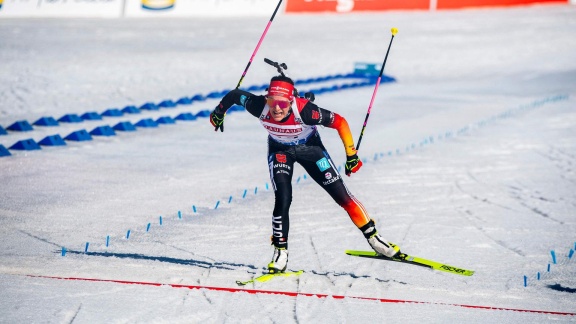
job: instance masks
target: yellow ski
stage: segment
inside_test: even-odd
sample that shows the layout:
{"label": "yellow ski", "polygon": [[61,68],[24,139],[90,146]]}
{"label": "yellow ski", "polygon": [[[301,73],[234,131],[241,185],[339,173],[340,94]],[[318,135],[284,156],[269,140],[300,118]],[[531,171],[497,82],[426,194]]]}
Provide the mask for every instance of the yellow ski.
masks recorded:
{"label": "yellow ski", "polygon": [[361,257],[381,259],[385,260],[398,262],[411,264],[429,268],[436,270],[464,276],[472,276],[474,273],[474,271],[460,268],[449,265],[434,261],[401,253],[393,258],[390,258],[380,255],[373,251],[366,251],[346,250],[345,253],[349,255]]}
{"label": "yellow ski", "polygon": [[279,277],[297,276],[303,273],[305,271],[301,270],[297,270],[299,271],[290,271],[275,273],[269,273],[259,276],[247,281],[243,281],[237,280],[236,283],[240,286],[244,286],[251,283],[258,282],[265,282],[269,281],[274,278]]}

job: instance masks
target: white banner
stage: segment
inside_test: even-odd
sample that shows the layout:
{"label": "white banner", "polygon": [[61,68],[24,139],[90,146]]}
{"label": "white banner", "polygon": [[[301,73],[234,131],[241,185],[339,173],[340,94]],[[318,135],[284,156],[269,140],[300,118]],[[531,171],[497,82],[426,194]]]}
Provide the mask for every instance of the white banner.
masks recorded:
{"label": "white banner", "polygon": [[124,0],[0,0],[0,17],[112,17],[121,17],[123,10]]}
{"label": "white banner", "polygon": [[[279,2],[275,0],[0,0],[0,17],[104,17],[108,18],[127,17],[207,17],[230,16],[270,16]],[[284,5],[279,11],[284,12]]]}
{"label": "white banner", "polygon": [[278,2],[274,0],[126,0],[126,4],[125,17],[132,17],[198,17],[221,16],[259,16],[266,15],[271,16]]}

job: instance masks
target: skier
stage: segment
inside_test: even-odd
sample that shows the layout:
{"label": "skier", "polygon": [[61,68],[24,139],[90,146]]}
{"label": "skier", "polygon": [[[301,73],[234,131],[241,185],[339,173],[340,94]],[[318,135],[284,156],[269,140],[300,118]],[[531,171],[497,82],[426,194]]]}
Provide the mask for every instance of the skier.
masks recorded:
{"label": "skier", "polygon": [[285,272],[287,266],[288,253],[289,211],[292,198],[292,181],[294,163],[298,162],[308,173],[339,205],[345,209],[352,221],[361,231],[374,251],[391,259],[401,251],[398,246],[388,242],[380,236],[373,221],[363,206],[349,191],[322,143],[316,125],[320,125],[337,130],[345,148],[347,159],[345,166],[345,174],[349,176],[361,168],[362,162],[357,155],[350,129],[346,120],[338,114],[319,107],[310,100],[298,97],[293,80],[288,77],[278,68],[280,74],[271,79],[266,95],[256,95],[238,88],[228,92],[210,115],[210,121],[217,131],[224,132],[224,118],[227,110],[234,104],[243,106],[248,112],[259,119],[263,127],[269,132],[268,143],[268,162],[271,181],[275,192],[275,202],[272,218],[272,242],[274,249],[272,260],[268,265],[269,273]]}

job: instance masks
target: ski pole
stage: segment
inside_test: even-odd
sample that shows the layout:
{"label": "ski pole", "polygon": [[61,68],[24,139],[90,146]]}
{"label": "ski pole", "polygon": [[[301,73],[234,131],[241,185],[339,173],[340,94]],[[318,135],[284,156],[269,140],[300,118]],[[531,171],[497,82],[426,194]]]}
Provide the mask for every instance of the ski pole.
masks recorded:
{"label": "ski pole", "polygon": [[391,29],[392,36],[385,56],[384,61],[379,74],[370,103],[368,109],[365,119],[356,148],[357,152],[359,149],[360,145],[368,120],[372,107],[373,103],[375,99],[382,76],[387,59],[394,37],[398,31],[395,27]]}
{"label": "ski pole", "polygon": [[280,7],[282,0],[280,0],[277,5],[275,10],[270,19],[253,53],[236,87],[237,90],[240,86],[252,62],[264,38],[277,12]]}

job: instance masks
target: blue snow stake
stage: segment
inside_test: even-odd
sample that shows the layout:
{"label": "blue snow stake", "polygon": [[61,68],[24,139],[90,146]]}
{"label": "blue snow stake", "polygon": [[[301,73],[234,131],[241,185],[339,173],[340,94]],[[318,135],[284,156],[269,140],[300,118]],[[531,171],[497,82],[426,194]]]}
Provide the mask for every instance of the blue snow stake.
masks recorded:
{"label": "blue snow stake", "polygon": [[259,187],[255,187],[254,194],[257,194],[258,188]]}
{"label": "blue snow stake", "polygon": [[232,199],[232,196],[230,196],[228,202],[229,203],[231,203]]}
{"label": "blue snow stake", "polygon": [[110,117],[116,117],[123,116],[124,113],[118,109],[117,108],[113,108],[105,111],[100,115]]}
{"label": "blue snow stake", "polygon": [[62,122],[71,123],[78,123],[83,122],[83,119],[79,116],[76,114],[66,114],[58,119],[58,121]]}
{"label": "blue snow stake", "polygon": [[197,212],[196,207],[194,204],[192,207],[194,213],[196,213]]}
{"label": "blue snow stake", "polygon": [[109,247],[110,238],[109,234],[106,239],[106,247]]}
{"label": "blue snow stake", "polygon": [[196,116],[191,113],[182,113],[175,117],[176,120],[188,120],[186,121],[196,120],[197,118]]}
{"label": "blue snow stake", "polygon": [[540,280],[541,276],[540,272],[537,272],[537,280]]}
{"label": "blue snow stake", "polygon": [[87,112],[80,116],[83,120],[102,120],[102,119],[101,115],[96,112]]}
{"label": "blue snow stake", "polygon": [[128,122],[121,122],[112,127],[114,130],[123,131],[136,131],[136,128],[132,123]]}
{"label": "blue snow stake", "polygon": [[10,147],[9,149],[18,150],[27,150],[25,151],[34,150],[39,150],[41,149],[39,145],[32,139],[25,139],[27,140],[23,140],[19,141]]}
{"label": "blue snow stake", "polygon": [[159,118],[155,121],[159,124],[175,124],[175,120],[172,118],[168,116],[164,116]]}
{"label": "blue snow stake", "polygon": [[31,131],[34,129],[33,128],[29,123],[28,121],[24,120],[20,121],[18,121],[7,127],[8,130],[15,131]]}
{"label": "blue snow stake", "polygon": [[115,136],[116,134],[113,128],[107,125],[103,126],[101,126],[97,127],[90,132],[91,135],[98,136]]}
{"label": "blue snow stake", "polygon": [[129,239],[131,231],[132,230],[128,230],[126,234],[126,239]]}
{"label": "blue snow stake", "polygon": [[61,250],[61,255],[64,256],[65,256],[67,251],[65,247],[62,247]]}
{"label": "blue snow stake", "polygon": [[140,105],[140,109],[149,110],[159,110],[159,108],[156,104],[149,102],[141,106]]}
{"label": "blue snow stake", "polygon": [[200,94],[198,94],[194,95],[191,99],[193,101],[202,101],[206,100],[206,96],[205,98],[204,96]]}
{"label": "blue snow stake", "polygon": [[85,247],[85,253],[89,252],[88,251],[89,246],[89,242],[86,242]]}
{"label": "blue snow stake", "polygon": [[162,216],[159,216],[159,224],[162,225],[163,225],[163,223]]}
{"label": "blue snow stake", "polygon": [[550,264],[551,263],[548,263],[547,270],[547,272],[550,272],[550,267],[551,269]]}
{"label": "blue snow stake", "polygon": [[211,112],[210,110],[204,110],[200,111],[195,115],[197,118],[202,117],[209,117]]}
{"label": "blue snow stake", "polygon": [[181,219],[182,219],[182,215],[181,211],[178,211],[178,218]]}
{"label": "blue snow stake", "polygon": [[142,112],[135,106],[127,106],[121,110],[123,113],[134,114],[139,114]]}
{"label": "blue snow stake", "polygon": [[71,133],[63,139],[66,139],[64,140],[79,141],[91,141],[92,139],[92,137],[86,130],[82,129],[83,130],[76,131]]}
{"label": "blue snow stake", "polygon": [[568,258],[571,259],[574,254],[574,250],[572,248],[569,252]]}
{"label": "blue snow stake", "polygon": [[11,156],[11,154],[4,146],[0,144],[0,157],[7,156]]}
{"label": "blue snow stake", "polygon": [[60,124],[52,117],[42,117],[33,123],[33,125],[42,126],[57,126]]}
{"label": "blue snow stake", "polygon": [[146,232],[149,232],[151,225],[151,223],[148,223],[146,228]]}
{"label": "blue snow stake", "polygon": [[153,128],[158,127],[158,123],[154,121],[154,120],[150,118],[145,118],[147,119],[143,119],[136,123],[135,126],[147,128]]}
{"label": "blue snow stake", "polygon": [[176,103],[175,103],[171,100],[165,100],[161,102],[158,106],[165,108],[172,108],[176,107]]}
{"label": "blue snow stake", "polygon": [[45,138],[38,142],[38,144],[46,146],[65,146],[66,144],[64,140],[59,134],[55,134],[57,135],[53,135],[45,137]]}
{"label": "blue snow stake", "polygon": [[552,258],[553,264],[554,264],[558,263],[556,262],[556,258],[555,251],[553,250],[550,251]]}
{"label": "blue snow stake", "polygon": [[214,209],[217,209],[220,203],[220,201],[217,201],[216,205],[215,205]]}
{"label": "blue snow stake", "polygon": [[245,189],[243,195],[242,199],[243,198],[245,198],[247,193],[247,189]]}
{"label": "blue snow stake", "polygon": [[266,190],[269,190],[269,185],[267,182],[265,185]]}
{"label": "blue snow stake", "polygon": [[183,105],[187,105],[192,104],[192,100],[190,98],[186,97],[181,97],[183,98],[178,99],[176,103],[177,104]]}
{"label": "blue snow stake", "polygon": [[527,287],[527,276],[524,276],[524,287]]}
{"label": "blue snow stake", "polygon": [[297,185],[299,183],[301,178],[299,176],[296,181]]}

